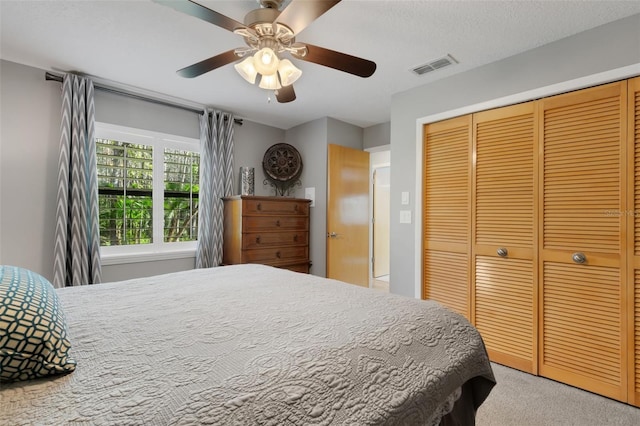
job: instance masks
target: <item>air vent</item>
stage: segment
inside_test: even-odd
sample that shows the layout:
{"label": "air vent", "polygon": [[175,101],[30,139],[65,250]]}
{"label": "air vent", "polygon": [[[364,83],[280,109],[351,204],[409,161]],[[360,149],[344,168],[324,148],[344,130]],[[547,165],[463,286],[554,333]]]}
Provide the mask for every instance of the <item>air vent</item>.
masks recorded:
{"label": "air vent", "polygon": [[458,63],[451,55],[446,55],[446,56],[429,62],[429,63],[415,67],[412,71],[418,75],[422,75],[442,68]]}

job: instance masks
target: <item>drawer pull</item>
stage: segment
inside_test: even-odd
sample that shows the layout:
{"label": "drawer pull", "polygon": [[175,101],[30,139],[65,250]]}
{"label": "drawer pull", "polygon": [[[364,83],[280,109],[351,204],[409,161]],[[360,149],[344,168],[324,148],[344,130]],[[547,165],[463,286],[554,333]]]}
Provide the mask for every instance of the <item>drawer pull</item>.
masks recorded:
{"label": "drawer pull", "polygon": [[298,236],[297,234],[293,236],[293,241],[296,242],[298,241]]}
{"label": "drawer pull", "polygon": [[298,204],[294,204],[293,208],[294,206],[294,212],[297,212],[298,210]]}
{"label": "drawer pull", "polygon": [[497,251],[498,256],[502,257],[506,257],[508,254],[508,250],[506,248],[500,247],[502,248],[498,248]]}
{"label": "drawer pull", "polygon": [[281,258],[281,254],[280,251],[278,251],[276,252],[276,256],[279,260]]}
{"label": "drawer pull", "polygon": [[277,220],[276,222],[276,226],[279,227],[280,227],[280,220]]}
{"label": "drawer pull", "polygon": [[261,238],[262,237],[258,236],[256,238],[256,243],[259,244],[260,244]]}
{"label": "drawer pull", "polygon": [[575,263],[579,264],[583,264],[587,261],[585,253],[577,252],[572,255],[572,259]]}
{"label": "drawer pull", "polygon": [[261,203],[258,203],[256,207],[257,210],[260,211],[261,211],[262,207],[261,209]]}

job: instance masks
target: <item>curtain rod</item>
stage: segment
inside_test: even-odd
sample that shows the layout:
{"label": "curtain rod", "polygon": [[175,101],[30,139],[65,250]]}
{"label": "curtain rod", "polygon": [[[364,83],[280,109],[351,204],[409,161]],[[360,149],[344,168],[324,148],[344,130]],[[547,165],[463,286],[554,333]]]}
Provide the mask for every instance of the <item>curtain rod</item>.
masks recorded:
{"label": "curtain rod", "polygon": [[[135,99],[157,104],[180,109],[202,115],[204,111],[186,106],[144,96],[107,87],[94,83],[95,90],[100,90],[105,92],[119,95]],[[64,81],[62,77],[46,71],[45,76],[46,80],[61,82]],[[234,123],[240,125],[244,124],[242,119],[234,118]]]}

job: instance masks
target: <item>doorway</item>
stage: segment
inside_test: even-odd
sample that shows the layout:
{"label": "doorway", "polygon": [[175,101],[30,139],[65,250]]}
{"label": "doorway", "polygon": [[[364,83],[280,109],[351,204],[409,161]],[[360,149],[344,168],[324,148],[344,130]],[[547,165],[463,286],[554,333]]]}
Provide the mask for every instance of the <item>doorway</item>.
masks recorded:
{"label": "doorway", "polygon": [[389,292],[390,260],[390,153],[389,147],[383,147],[383,149],[370,152],[371,188],[371,218],[370,237],[372,250],[371,255],[371,280],[370,287]]}

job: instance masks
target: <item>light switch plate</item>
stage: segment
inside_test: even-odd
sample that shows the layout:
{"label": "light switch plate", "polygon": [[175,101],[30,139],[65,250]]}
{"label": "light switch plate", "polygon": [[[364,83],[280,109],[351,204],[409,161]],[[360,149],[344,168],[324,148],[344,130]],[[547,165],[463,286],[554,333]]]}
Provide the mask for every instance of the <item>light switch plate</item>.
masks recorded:
{"label": "light switch plate", "polygon": [[401,210],[400,213],[400,223],[406,224],[410,224],[411,222],[411,211],[409,210]]}
{"label": "light switch plate", "polygon": [[315,187],[311,187],[309,188],[305,188],[305,198],[311,200],[310,207],[314,207],[315,205]]}
{"label": "light switch plate", "polygon": [[406,191],[401,193],[401,204],[404,205],[408,205],[409,203],[409,192]]}

